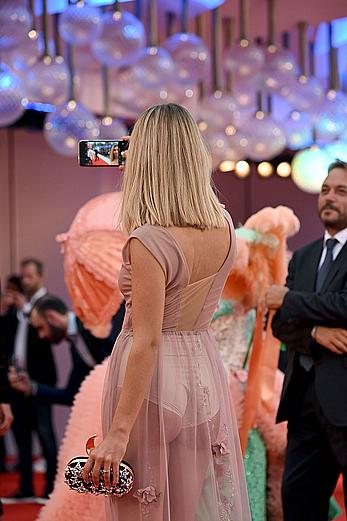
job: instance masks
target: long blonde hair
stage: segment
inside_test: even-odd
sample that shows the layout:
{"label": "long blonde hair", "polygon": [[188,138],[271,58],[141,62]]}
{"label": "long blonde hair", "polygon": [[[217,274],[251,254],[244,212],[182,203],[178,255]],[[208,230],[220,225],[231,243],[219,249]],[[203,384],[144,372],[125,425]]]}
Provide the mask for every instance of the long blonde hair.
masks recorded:
{"label": "long blonde hair", "polygon": [[120,215],[120,220],[123,231],[129,234],[135,229],[145,224],[159,225],[165,227],[175,226],[182,227],[188,226],[204,229],[226,226],[221,205],[212,189],[211,180],[211,159],[204,143],[197,125],[190,113],[182,106],[174,104],[164,104],[151,107],[140,116],[133,128],[124,172],[122,205]]}

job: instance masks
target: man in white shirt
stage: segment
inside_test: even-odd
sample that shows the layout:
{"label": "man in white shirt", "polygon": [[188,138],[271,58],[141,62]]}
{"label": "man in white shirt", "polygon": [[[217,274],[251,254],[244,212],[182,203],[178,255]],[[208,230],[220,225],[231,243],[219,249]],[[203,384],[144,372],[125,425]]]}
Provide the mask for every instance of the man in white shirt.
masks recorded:
{"label": "man in white shirt", "polygon": [[272,323],[274,335],[285,343],[288,349],[288,364],[277,418],[278,422],[288,420],[288,440],[282,490],[284,521],[327,521],[329,500],[335,488],[339,475],[343,474],[345,501],[347,511],[347,162],[337,161],[330,166],[318,199],[318,214],[325,228],[324,237],[307,245],[295,252],[289,265],[286,287],[275,286],[270,289],[267,295],[268,308],[278,310]]}
{"label": "man in white shirt", "polygon": [[87,152],[87,156],[89,160],[89,164],[92,164],[94,157],[94,153],[92,149],[90,148],[88,148]]}
{"label": "man in white shirt", "polygon": [[[24,371],[29,374],[31,378],[43,384],[54,386],[56,382],[56,371],[50,343],[47,339],[40,339],[36,331],[29,323],[28,318],[34,304],[48,292],[43,283],[43,263],[31,257],[22,261],[21,266],[21,278],[24,291],[24,295],[14,292],[14,300],[17,310],[16,320],[14,324],[14,343],[12,357],[12,364],[20,371]],[[56,470],[57,447],[52,422],[51,405],[39,403],[33,396],[27,396],[13,390],[11,398],[14,420],[12,428],[14,433],[18,449],[20,474],[21,476],[19,489],[12,497],[16,499],[23,499],[34,496],[32,472],[32,430],[37,432],[42,448],[42,452],[47,464],[45,498],[52,491]]]}

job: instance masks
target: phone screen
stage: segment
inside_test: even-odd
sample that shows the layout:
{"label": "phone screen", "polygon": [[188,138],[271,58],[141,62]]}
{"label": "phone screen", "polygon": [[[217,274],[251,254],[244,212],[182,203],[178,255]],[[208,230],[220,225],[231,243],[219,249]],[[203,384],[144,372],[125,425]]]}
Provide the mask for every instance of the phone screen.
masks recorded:
{"label": "phone screen", "polygon": [[122,152],[128,148],[128,141],[120,140],[95,140],[91,141],[79,141],[79,165],[85,167],[107,167],[124,165],[126,159],[122,156]]}

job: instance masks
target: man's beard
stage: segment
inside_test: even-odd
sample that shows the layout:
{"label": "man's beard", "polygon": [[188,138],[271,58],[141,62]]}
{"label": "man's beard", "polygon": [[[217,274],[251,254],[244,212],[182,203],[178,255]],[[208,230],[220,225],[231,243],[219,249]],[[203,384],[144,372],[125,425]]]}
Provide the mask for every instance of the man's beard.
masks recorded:
{"label": "man's beard", "polygon": [[[323,224],[334,227],[335,228],[340,230],[345,228],[346,226],[347,228],[347,215],[343,215],[334,205],[326,204],[319,212],[319,216]],[[333,216],[331,216],[327,217],[322,215],[325,210],[332,210],[337,213]]]}
{"label": "man's beard", "polygon": [[48,322],[49,328],[49,340],[53,343],[59,343],[64,339],[65,335],[65,333],[63,329],[59,327],[55,326]]}

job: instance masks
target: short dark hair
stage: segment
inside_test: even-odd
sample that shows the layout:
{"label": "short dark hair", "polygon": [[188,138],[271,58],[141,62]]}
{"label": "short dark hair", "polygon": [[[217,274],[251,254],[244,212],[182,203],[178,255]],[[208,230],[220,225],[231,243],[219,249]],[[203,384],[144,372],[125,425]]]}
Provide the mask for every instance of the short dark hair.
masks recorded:
{"label": "short dark hair", "polygon": [[22,260],[20,264],[21,268],[22,268],[31,264],[35,265],[37,272],[40,276],[43,276],[44,271],[44,267],[43,263],[39,260],[35,258],[26,258]]}
{"label": "short dark hair", "polygon": [[35,309],[39,315],[44,316],[47,310],[53,310],[59,313],[64,315],[68,312],[68,308],[62,299],[53,295],[47,294],[36,301],[32,309],[33,310]]}
{"label": "short dark hair", "polygon": [[329,165],[328,170],[328,174],[334,169],[338,168],[346,170],[347,173],[347,162],[337,159],[334,162]]}
{"label": "short dark hair", "polygon": [[6,286],[11,285],[15,287],[18,292],[23,293],[23,289],[20,276],[15,274],[12,274],[8,276],[6,280]]}

